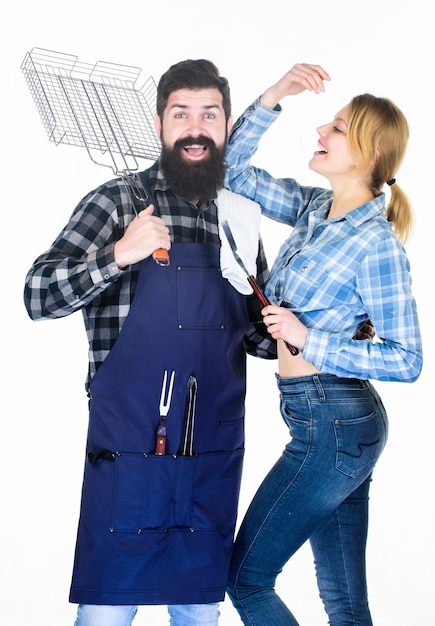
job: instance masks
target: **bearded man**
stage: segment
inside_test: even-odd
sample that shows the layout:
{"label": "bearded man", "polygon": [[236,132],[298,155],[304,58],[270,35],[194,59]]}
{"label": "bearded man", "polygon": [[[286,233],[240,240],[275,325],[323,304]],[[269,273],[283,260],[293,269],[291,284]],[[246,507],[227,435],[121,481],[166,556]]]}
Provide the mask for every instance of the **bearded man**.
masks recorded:
{"label": "bearded man", "polygon": [[260,286],[267,280],[267,267],[258,230],[248,232],[259,206],[223,188],[226,144],[232,122],[229,84],[210,60],[185,60],[169,68],[158,83],[155,128],[163,146],[159,160],[139,175],[152,204],[136,213],[123,180],[113,179],[85,195],[48,251],[37,257],[26,278],[25,303],[31,319],[56,318],[82,310],[89,343],[89,369],[85,387],[89,398],[89,422],[82,497],[70,598],[70,602],[79,604],[75,626],[129,626],[140,605],[167,604],[172,626],[218,624],[219,603],[224,598],[235,527],[244,448],[244,406],[246,387],[246,353],[265,358],[276,358],[276,347],[261,325],[258,305],[246,280],[246,289],[228,273],[228,259],[223,263],[223,216],[230,226],[242,225],[246,256],[252,259]]}

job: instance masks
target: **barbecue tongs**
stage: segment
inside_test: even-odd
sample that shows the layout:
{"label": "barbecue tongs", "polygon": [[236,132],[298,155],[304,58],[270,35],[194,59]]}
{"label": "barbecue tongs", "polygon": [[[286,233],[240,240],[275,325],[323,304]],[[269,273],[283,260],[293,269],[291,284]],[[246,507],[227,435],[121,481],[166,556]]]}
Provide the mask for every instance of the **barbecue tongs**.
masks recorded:
{"label": "barbecue tongs", "polygon": [[[242,259],[237,251],[237,246],[227,220],[223,220],[221,224],[228,241],[234,257],[240,267],[246,275],[248,281],[257,297],[263,306],[265,306],[272,303],[267,298],[261,288],[258,284],[254,276],[249,273]],[[286,342],[285,343],[286,347],[288,348],[291,354],[295,356],[299,353],[299,350],[295,347]]]}

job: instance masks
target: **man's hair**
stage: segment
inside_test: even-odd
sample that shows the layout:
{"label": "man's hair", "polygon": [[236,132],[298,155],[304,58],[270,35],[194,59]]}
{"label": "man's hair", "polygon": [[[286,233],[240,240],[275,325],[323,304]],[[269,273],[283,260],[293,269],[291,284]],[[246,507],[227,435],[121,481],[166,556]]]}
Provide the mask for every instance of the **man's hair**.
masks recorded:
{"label": "man's hair", "polygon": [[230,91],[228,80],[224,77],[220,76],[218,68],[210,61],[205,59],[191,60],[189,59],[173,65],[161,76],[157,89],[157,98],[156,107],[157,113],[161,120],[169,97],[172,92],[181,89],[186,89],[197,90],[211,88],[216,88],[221,92],[223,100],[223,107],[227,122],[231,114],[231,104]]}

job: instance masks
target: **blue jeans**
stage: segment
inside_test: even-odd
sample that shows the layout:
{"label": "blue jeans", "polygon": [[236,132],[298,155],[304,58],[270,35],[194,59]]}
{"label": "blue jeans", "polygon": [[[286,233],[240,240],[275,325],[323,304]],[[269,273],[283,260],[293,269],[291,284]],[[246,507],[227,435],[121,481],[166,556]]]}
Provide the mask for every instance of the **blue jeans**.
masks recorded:
{"label": "blue jeans", "polygon": [[[137,612],[138,607],[133,605],[105,606],[107,605],[79,605],[76,620],[74,626],[130,626]],[[171,626],[217,626],[219,616],[218,603],[212,603],[208,604],[203,604],[169,605],[168,610]]]}
{"label": "blue jeans", "polygon": [[369,382],[326,375],[278,379],[281,404],[281,413],[290,430],[291,439],[280,458],[263,481],[247,511],[236,539],[227,591],[244,624],[252,626],[297,626],[298,622],[274,590],[276,578],[292,555],[309,539],[314,556],[318,587],[331,626],[372,626],[367,596],[365,557],[368,521],[368,496],[372,470],[385,445],[388,433],[387,416],[380,397]]}

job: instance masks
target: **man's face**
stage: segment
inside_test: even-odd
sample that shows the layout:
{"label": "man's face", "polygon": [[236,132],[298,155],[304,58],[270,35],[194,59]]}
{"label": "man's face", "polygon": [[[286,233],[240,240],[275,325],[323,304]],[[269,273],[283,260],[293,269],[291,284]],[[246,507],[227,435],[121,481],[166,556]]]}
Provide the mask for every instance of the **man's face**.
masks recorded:
{"label": "man's face", "polygon": [[173,148],[176,141],[189,139],[183,146],[183,156],[187,162],[197,162],[207,158],[207,149],[200,145],[190,142],[190,139],[203,136],[213,140],[217,148],[224,148],[226,139],[231,127],[231,120],[226,121],[222,101],[222,96],[217,87],[199,90],[181,89],[171,93],[164,111],[162,122],[156,114],[155,119],[155,125],[158,136],[167,148]]}
{"label": "man's face", "polygon": [[170,96],[161,121],[156,114],[155,120],[156,131],[162,142],[161,165],[169,184],[175,193],[195,202],[215,197],[216,190],[223,185],[225,147],[232,120],[226,121],[222,101],[222,95],[216,87],[198,90],[184,89],[174,91]]}

